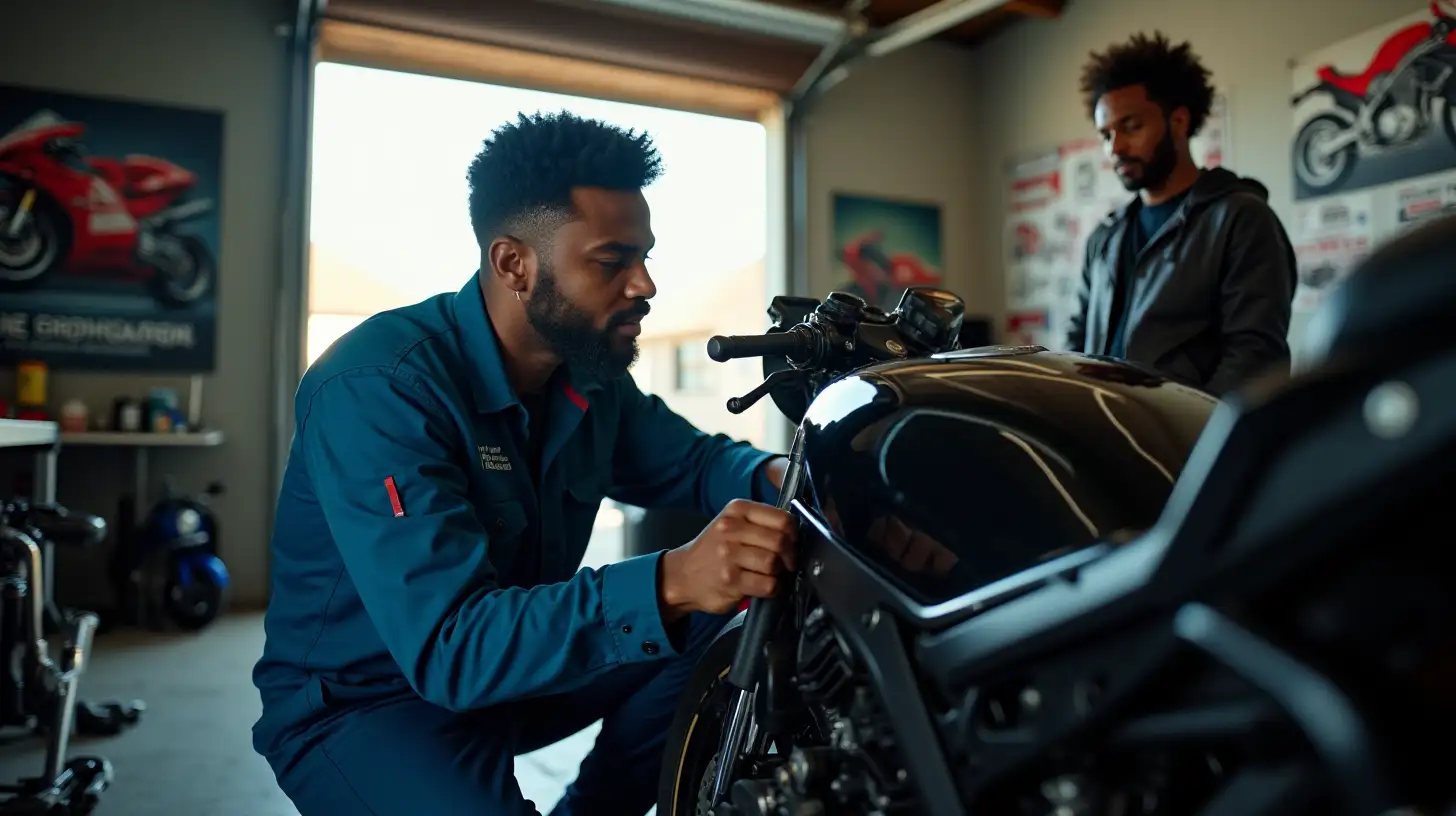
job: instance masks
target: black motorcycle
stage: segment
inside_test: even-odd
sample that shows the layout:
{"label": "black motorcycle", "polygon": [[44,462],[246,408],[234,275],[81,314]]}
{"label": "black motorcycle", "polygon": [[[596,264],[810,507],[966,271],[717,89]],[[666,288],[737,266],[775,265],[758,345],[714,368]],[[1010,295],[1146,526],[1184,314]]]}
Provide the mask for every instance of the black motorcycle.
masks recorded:
{"label": "black motorcycle", "polygon": [[713,338],[711,357],[764,356],[765,385],[728,405],[736,412],[767,394],[798,426],[781,503],[800,520],[800,566],[773,599],[753,600],[700,659],[667,738],[657,811],[662,816],[796,816],[854,814],[1236,815],[1445,813],[1453,790],[1438,741],[1456,721],[1456,563],[1442,554],[1456,471],[1456,275],[1456,218],[1388,244],[1334,294],[1311,330],[1325,361],[1307,375],[1256,382],[1223,403],[1131,364],[1033,347],[954,348],[963,304],[949,292],[915,288],[887,315],[839,292],[823,301],[778,297],[766,336]]}

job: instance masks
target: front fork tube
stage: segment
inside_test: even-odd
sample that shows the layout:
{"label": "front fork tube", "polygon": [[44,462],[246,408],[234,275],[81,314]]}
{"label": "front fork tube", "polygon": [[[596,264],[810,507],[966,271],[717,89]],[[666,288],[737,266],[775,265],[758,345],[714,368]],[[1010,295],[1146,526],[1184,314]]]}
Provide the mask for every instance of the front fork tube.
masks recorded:
{"label": "front fork tube", "polygon": [[[735,689],[730,703],[720,744],[711,793],[711,800],[715,805],[725,798],[730,780],[744,753],[764,753],[768,736],[760,727],[755,718],[755,695],[766,659],[765,648],[787,603],[792,583],[782,579],[779,592],[772,598],[756,598],[750,601],[740,641],[727,679]],[[803,432],[801,426],[795,435],[789,455],[789,461],[777,506],[786,510],[797,497],[803,481]]]}

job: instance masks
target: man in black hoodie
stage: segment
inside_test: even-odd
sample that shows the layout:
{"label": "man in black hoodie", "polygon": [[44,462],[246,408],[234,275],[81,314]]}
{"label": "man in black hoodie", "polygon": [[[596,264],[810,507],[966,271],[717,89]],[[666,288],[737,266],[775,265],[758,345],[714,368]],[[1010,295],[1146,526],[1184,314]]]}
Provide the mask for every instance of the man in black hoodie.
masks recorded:
{"label": "man in black hoodie", "polygon": [[1200,169],[1192,159],[1189,143],[1208,119],[1214,96],[1208,73],[1186,43],[1174,47],[1161,32],[1150,38],[1141,34],[1092,57],[1082,72],[1081,88],[1088,109],[1124,187],[1140,195],[1107,216],[1088,239],[1078,298],[1067,337],[1070,350],[1113,356],[1145,364],[1173,378],[1221,397],[1253,375],[1277,368],[1287,373],[1290,365],[1288,334],[1296,279],[1296,263],[1290,239],[1267,202],[1268,190],[1260,183],[1223,169]]}

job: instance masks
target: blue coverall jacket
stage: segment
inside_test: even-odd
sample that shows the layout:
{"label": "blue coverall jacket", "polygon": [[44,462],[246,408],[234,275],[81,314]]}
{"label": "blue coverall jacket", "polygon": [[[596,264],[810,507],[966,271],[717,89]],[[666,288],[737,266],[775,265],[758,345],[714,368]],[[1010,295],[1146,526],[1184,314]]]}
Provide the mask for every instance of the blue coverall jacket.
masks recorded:
{"label": "blue coverall jacket", "polygon": [[677,655],[659,616],[656,582],[659,554],[638,556],[598,569],[578,570],[603,496],[636,506],[685,508],[713,516],[736,497],[766,500],[773,489],[760,467],[772,454],[696,429],[625,376],[603,383],[582,379],[563,368],[548,387],[539,491],[526,464],[527,417],[505,375],[476,274],[460,291],[372,317],[340,340],[308,370],[296,395],[294,436],[277,506],[264,654],[253,672],[264,710],[254,729],[254,746],[278,769],[353,709],[367,708],[382,699],[412,694],[441,709],[459,712],[582,689],[624,665],[667,660]]}

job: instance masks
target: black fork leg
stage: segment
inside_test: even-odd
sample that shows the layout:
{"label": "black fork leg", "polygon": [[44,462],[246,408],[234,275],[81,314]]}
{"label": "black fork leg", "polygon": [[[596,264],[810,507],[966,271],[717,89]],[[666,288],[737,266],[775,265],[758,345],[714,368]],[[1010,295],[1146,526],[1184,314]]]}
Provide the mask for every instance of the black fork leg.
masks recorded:
{"label": "black fork leg", "polygon": [[[734,688],[734,696],[730,702],[719,751],[712,788],[712,800],[715,804],[722,801],[726,794],[728,783],[744,751],[748,735],[756,730],[753,720],[754,694],[766,660],[766,647],[776,628],[792,588],[791,576],[781,576],[778,592],[771,598],[755,598],[750,603],[736,654],[727,679]],[[803,478],[802,458],[803,436],[801,428],[796,434],[789,456],[789,461],[778,503],[779,509],[787,509],[797,497]]]}

